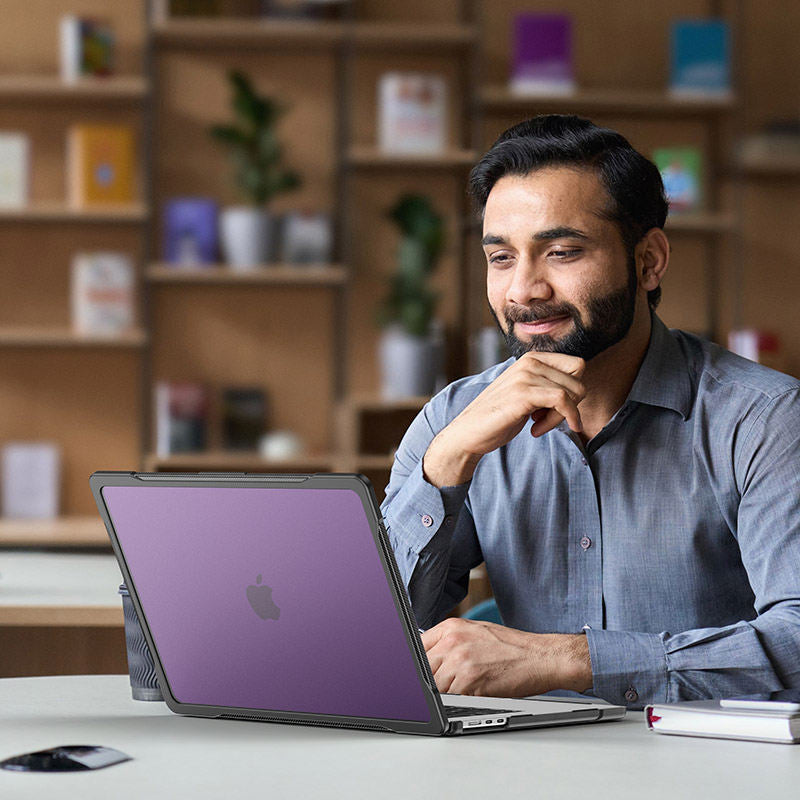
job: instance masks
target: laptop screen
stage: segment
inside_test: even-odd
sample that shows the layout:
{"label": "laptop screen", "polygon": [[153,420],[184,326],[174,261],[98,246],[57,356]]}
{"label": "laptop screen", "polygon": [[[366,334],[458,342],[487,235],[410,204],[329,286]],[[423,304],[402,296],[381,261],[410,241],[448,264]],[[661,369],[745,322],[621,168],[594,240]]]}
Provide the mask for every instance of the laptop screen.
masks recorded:
{"label": "laptop screen", "polygon": [[104,486],[102,493],[173,696],[181,703],[228,707],[418,721],[428,721],[430,717],[414,661],[360,496],[351,489],[180,486]]}

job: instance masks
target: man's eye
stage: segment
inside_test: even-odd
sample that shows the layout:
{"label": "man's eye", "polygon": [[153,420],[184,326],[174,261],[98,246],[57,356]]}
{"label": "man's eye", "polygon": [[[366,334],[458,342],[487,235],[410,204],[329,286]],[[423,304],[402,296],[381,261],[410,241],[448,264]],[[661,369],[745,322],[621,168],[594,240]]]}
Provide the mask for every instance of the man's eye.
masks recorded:
{"label": "man's eye", "polygon": [[498,254],[490,256],[488,260],[490,264],[500,264],[505,263],[511,259],[507,254]]}
{"label": "man's eye", "polygon": [[568,258],[575,257],[581,253],[581,249],[571,249],[567,250],[552,251],[547,255],[554,256],[560,260],[564,260]]}

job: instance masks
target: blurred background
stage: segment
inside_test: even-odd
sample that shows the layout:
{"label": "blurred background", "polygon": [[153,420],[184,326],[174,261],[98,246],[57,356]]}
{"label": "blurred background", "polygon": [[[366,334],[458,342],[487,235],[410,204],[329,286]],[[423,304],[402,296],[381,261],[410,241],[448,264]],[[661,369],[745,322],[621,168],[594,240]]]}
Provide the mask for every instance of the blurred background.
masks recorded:
{"label": "blurred background", "polygon": [[[618,130],[661,168],[672,205],[667,227],[673,252],[659,313],[667,325],[692,331],[791,374],[800,375],[800,247],[800,61],[793,47],[800,11],[797,2],[666,0],[658,3],[489,0],[4,0],[0,55],[0,398],[0,484],[0,675],[125,671],[116,569],[89,490],[87,476],[96,469],[146,470],[359,471],[370,477],[381,500],[395,446],[426,398],[447,383],[506,357],[487,309],[479,229],[464,191],[469,168],[507,126],[539,113],[575,113]],[[491,592],[480,568],[461,612]]]}

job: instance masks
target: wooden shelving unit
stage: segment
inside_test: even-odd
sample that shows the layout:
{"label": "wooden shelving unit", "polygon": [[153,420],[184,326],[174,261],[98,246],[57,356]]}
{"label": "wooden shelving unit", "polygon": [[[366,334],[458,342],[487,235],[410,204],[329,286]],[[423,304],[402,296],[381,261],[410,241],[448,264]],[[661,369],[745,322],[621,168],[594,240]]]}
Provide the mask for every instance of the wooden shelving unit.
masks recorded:
{"label": "wooden shelving unit", "polygon": [[121,224],[140,224],[147,221],[149,214],[147,206],[143,203],[115,206],[77,208],[61,202],[40,202],[24,207],[0,207],[0,222],[37,223]]}
{"label": "wooden shelving unit", "polygon": [[415,169],[435,169],[468,168],[474,164],[478,153],[470,150],[453,149],[445,151],[440,154],[416,154],[384,153],[377,148],[361,146],[352,148],[348,154],[348,161],[351,166],[362,168]]}
{"label": "wooden shelving unit", "polygon": [[688,117],[728,113],[737,107],[735,96],[705,97],[687,97],[673,95],[665,91],[644,91],[613,89],[595,90],[581,90],[571,94],[533,95],[516,94],[503,86],[487,86],[480,91],[478,99],[485,111],[526,114],[553,111],[562,113],[603,114],[621,114],[629,116]]}
{"label": "wooden shelving unit", "polygon": [[206,451],[193,453],[178,453],[166,456],[147,455],[144,461],[145,470],[151,472],[173,471],[182,472],[224,472],[237,471],[271,473],[333,471],[337,460],[335,454],[307,454],[284,460],[268,460],[254,453],[227,451]]}
{"label": "wooden shelving unit", "polygon": [[67,348],[79,347],[84,348],[140,348],[146,345],[147,341],[146,333],[141,330],[115,336],[82,335],[69,329],[49,328],[0,328],[0,347],[28,347]]}
{"label": "wooden shelving unit", "polygon": [[271,264],[259,265],[249,270],[236,271],[224,265],[212,265],[194,268],[182,268],[162,263],[157,263],[150,266],[146,273],[147,280],[153,283],[166,284],[189,284],[223,286],[241,286],[246,285],[261,286],[303,286],[334,287],[343,285],[347,280],[347,270],[339,265],[293,265]]}
{"label": "wooden shelving unit", "polygon": [[15,101],[26,102],[79,102],[89,104],[97,104],[140,102],[148,97],[148,83],[142,76],[110,76],[106,78],[84,79],[73,82],[65,82],[58,77],[47,75],[0,75],[0,102],[6,103]]}

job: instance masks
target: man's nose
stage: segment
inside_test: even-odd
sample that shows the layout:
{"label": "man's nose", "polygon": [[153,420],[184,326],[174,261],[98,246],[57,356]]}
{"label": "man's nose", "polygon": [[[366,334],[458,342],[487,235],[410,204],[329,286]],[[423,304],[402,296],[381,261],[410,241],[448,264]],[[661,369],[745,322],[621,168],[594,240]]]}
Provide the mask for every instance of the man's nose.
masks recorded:
{"label": "man's nose", "polygon": [[552,295],[552,288],[547,280],[545,267],[535,259],[523,255],[519,258],[515,267],[512,279],[506,294],[506,302],[526,306],[533,301],[549,300]]}

